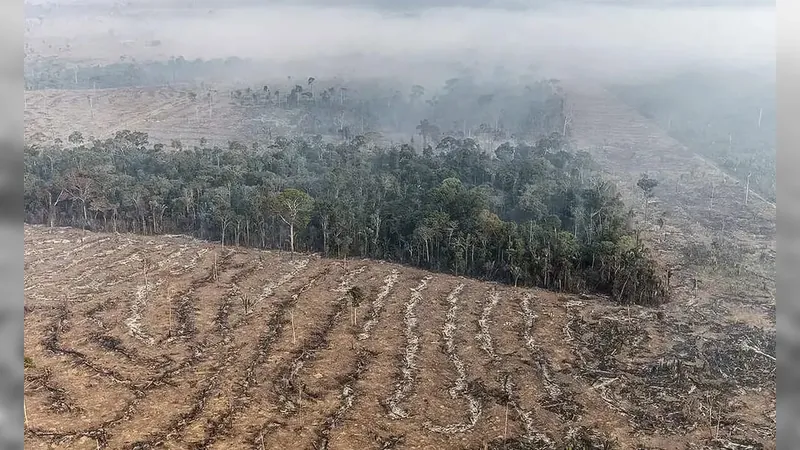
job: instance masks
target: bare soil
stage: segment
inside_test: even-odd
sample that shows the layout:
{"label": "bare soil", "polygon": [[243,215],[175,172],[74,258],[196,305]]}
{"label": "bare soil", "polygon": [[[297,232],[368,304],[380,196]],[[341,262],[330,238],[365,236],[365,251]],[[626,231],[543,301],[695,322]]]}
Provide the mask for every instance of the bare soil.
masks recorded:
{"label": "bare soil", "polygon": [[[143,236],[85,233],[81,230],[25,226],[25,358],[26,445],[32,448],[217,448],[221,449],[304,448],[560,448],[616,442],[618,448],[720,448],[731,443],[757,448],[774,448],[774,332],[741,322],[719,323],[687,313],[678,320],[670,312],[638,307],[620,308],[599,297],[580,298],[465,279],[372,260],[330,260],[318,256],[217,246],[183,236]],[[364,289],[365,300],[354,310],[346,290],[355,285]],[[390,407],[394,397],[400,416]]]}
{"label": "bare soil", "polygon": [[[229,140],[238,140],[246,144],[255,136],[265,133],[268,128],[279,134],[287,122],[285,111],[275,110],[254,120],[245,108],[231,103],[230,91],[224,87],[202,89],[195,86],[162,86],[141,88],[54,90],[35,90],[25,91],[25,142],[52,143],[57,137],[65,142],[70,134],[75,131],[81,132],[85,140],[112,138],[117,131],[128,130],[148,133],[151,142],[170,145],[173,139],[179,139],[185,146],[198,145],[201,138],[206,138],[209,144],[226,148]],[[196,99],[189,98],[190,91],[198,95]]]}
{"label": "bare soil", "polygon": [[[719,446],[732,447],[716,426],[735,419],[721,418],[728,407],[753,394],[752,409],[748,416],[762,418],[766,421],[752,430],[771,446],[775,446],[775,376],[774,351],[775,341],[775,205],[751,190],[747,197],[745,185],[670,137],[661,129],[599,86],[581,82],[567,84],[571,137],[578,149],[589,151],[605,173],[615,178],[627,204],[632,206],[636,224],[655,257],[673,271],[671,286],[672,302],[663,308],[663,326],[639,344],[650,351],[664,352],[658,362],[647,369],[660,383],[649,377],[651,385],[625,390],[626,402],[658,400],[667,415],[640,410],[634,413],[644,431],[650,432],[664,426],[679,427],[674,418],[711,431]],[[698,369],[717,373],[721,379],[708,385],[712,392],[696,398],[698,385],[687,383]],[[644,172],[659,181],[644,218],[644,195],[635,183]],[[596,325],[609,330],[620,327],[614,321],[593,319]],[[649,364],[641,358],[633,355],[625,358],[630,363]],[[743,394],[744,385],[756,386],[749,394]],[[727,395],[730,390],[740,391],[734,398]]]}

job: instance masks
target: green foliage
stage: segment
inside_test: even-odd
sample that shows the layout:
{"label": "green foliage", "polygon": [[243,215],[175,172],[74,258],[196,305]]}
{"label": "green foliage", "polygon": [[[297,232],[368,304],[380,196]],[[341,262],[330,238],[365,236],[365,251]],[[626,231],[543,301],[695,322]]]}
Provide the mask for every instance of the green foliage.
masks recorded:
{"label": "green foliage", "polygon": [[272,200],[273,209],[287,225],[298,226],[304,226],[309,222],[314,200],[306,193],[297,189],[290,188],[283,191]]}
{"label": "green foliage", "polygon": [[473,139],[449,137],[437,143],[435,153],[421,154],[408,145],[366,148],[356,138],[335,145],[318,140],[280,139],[251,152],[246,146],[175,148],[147,144],[147,134],[123,131],[111,139],[63,148],[27,146],[25,164],[26,221],[145,233],[184,233],[229,244],[269,248],[286,248],[315,251],[335,257],[356,256],[390,260],[429,269],[523,285],[570,291],[597,290],[608,293],[621,303],[654,304],[665,299],[656,265],[625,226],[625,209],[614,186],[596,176],[586,155],[563,152],[559,136],[550,136],[532,145],[507,143],[505,156],[498,158],[483,153]]}

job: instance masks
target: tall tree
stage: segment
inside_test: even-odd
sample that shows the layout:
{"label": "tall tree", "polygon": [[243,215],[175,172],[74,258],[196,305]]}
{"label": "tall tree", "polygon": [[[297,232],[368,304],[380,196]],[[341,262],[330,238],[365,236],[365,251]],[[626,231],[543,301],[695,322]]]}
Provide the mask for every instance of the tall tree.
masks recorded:
{"label": "tall tree", "polygon": [[291,188],[283,191],[275,197],[273,204],[275,212],[280,218],[289,228],[290,251],[294,253],[295,247],[295,231],[297,227],[305,226],[309,222],[314,200],[305,192]]}
{"label": "tall tree", "polygon": [[644,197],[644,218],[646,223],[648,219],[648,208],[650,200],[653,196],[653,191],[658,184],[657,180],[649,177],[649,175],[645,173],[637,182],[637,186],[643,191]]}

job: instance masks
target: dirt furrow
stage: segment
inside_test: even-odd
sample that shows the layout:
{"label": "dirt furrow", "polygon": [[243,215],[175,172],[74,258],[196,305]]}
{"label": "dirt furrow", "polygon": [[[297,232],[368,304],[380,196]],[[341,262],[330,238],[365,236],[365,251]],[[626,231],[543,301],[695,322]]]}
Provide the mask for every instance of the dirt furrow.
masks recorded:
{"label": "dirt furrow", "polygon": [[356,364],[354,369],[341,377],[344,381],[344,385],[341,390],[339,407],[325,418],[323,425],[315,432],[317,438],[313,445],[314,450],[328,450],[330,446],[330,435],[333,430],[341,424],[349,410],[353,407],[354,401],[357,394],[356,390],[356,386],[362,376],[368,369],[375,355],[363,348],[356,353]]}
{"label": "dirt furrow", "polygon": [[47,408],[53,412],[58,414],[73,413],[80,413],[84,412],[83,408],[77,405],[73,396],[62,387],[58,383],[54,382],[51,369],[45,367],[40,374],[25,374],[25,388],[27,397],[33,396],[39,391],[45,391],[47,400]]}
{"label": "dirt furrow", "polygon": [[399,271],[396,269],[392,269],[389,275],[384,278],[384,284],[380,292],[376,296],[372,303],[372,309],[368,320],[363,324],[362,331],[358,336],[358,340],[364,340],[369,338],[371,329],[377,324],[385,305],[386,297],[388,296],[399,277]]}
{"label": "dirt furrow", "polygon": [[[502,288],[494,287],[487,302],[492,303],[493,294],[498,293],[500,297],[492,310],[493,319],[487,332],[492,338],[496,358],[490,358],[484,369],[487,373],[482,377],[485,381],[486,394],[492,398],[500,410],[495,412],[501,419],[502,435],[490,443],[495,448],[526,444],[534,448],[551,448],[552,439],[544,430],[549,431],[563,423],[562,419],[544,408],[540,402],[541,396],[546,391],[543,378],[535,373],[531,376],[531,367],[537,363],[531,359],[523,341],[525,334],[531,335],[525,315],[521,313],[521,302],[529,293],[519,296]],[[480,373],[481,367],[473,363],[473,371]],[[485,309],[487,300],[484,300],[481,318]]]}
{"label": "dirt furrow", "polygon": [[[272,376],[273,380],[271,392],[272,402],[276,402],[275,406],[280,421],[287,424],[299,413],[303,413],[303,405],[307,402],[313,403],[321,399],[325,393],[311,391],[301,377],[303,369],[308,365],[316,361],[322,351],[329,345],[333,332],[339,324],[348,307],[348,291],[354,284],[357,277],[366,271],[367,266],[361,266],[347,272],[338,285],[330,291],[339,294],[326,309],[326,313],[315,322],[315,327],[309,332],[307,337],[292,351],[287,359]],[[274,436],[286,430],[286,426],[276,427],[271,427],[274,421],[262,422],[250,436],[248,441],[252,446],[265,441],[268,447]]]}
{"label": "dirt furrow", "polygon": [[425,424],[426,428],[437,433],[452,434],[463,433],[472,429],[480,418],[483,408],[482,402],[468,391],[466,368],[460,357],[456,347],[455,336],[457,329],[458,297],[465,285],[461,282],[449,293],[446,300],[450,307],[447,312],[445,323],[442,330],[442,336],[445,341],[445,352],[455,368],[457,376],[452,387],[448,391],[452,400],[462,396],[469,404],[469,421],[447,425],[435,425],[429,422]]}
{"label": "dirt furrow", "polygon": [[491,312],[498,303],[500,299],[500,294],[494,289],[487,298],[482,310],[480,318],[478,321],[479,328],[479,332],[476,336],[476,339],[482,348],[492,361],[498,358],[495,352],[490,330]]}
{"label": "dirt furrow", "polygon": [[[521,405],[519,394],[515,390],[516,386],[514,383],[510,374],[502,374],[502,394],[501,401],[505,404],[507,408],[511,408],[515,413],[524,430],[522,438],[534,448],[539,449],[550,449],[555,448],[555,442],[544,433],[540,431],[536,425],[532,411],[524,409]],[[509,440],[506,435],[503,440]]]}
{"label": "dirt furrow", "polygon": [[[277,302],[264,302],[258,312],[243,314],[228,327],[228,331],[220,336],[216,346],[223,342],[228,342],[225,348],[214,348],[213,353],[224,352],[235,346],[248,364],[234,364],[226,368],[226,375],[223,383],[213,393],[202,412],[185,423],[179,433],[173,436],[173,441],[186,442],[190,448],[207,448],[213,446],[218,440],[231,437],[230,430],[237,429],[236,420],[240,413],[251,405],[253,391],[267,376],[261,372],[263,365],[279,351],[275,346],[278,341],[284,340],[286,326],[289,321],[287,310],[296,309],[298,299],[308,297],[305,293],[331,272],[331,267],[324,267],[301,286],[281,295],[281,300]],[[293,268],[277,282],[270,282],[267,287],[258,289],[266,293],[263,299],[277,295],[281,292],[280,285],[288,284],[291,280],[308,266],[308,259],[300,264],[294,264]],[[244,286],[252,283],[241,277],[236,279]],[[263,322],[255,320],[267,316],[267,326],[264,330]],[[251,275],[257,275],[259,271],[253,271]]]}
{"label": "dirt furrow", "polygon": [[405,401],[412,390],[415,378],[416,366],[416,360],[419,349],[418,321],[416,309],[418,304],[423,299],[422,292],[426,289],[433,276],[426,276],[416,288],[411,289],[411,293],[409,299],[406,304],[404,316],[406,343],[399,381],[396,385],[393,394],[386,402],[389,416],[393,419],[408,418],[408,412],[399,405]]}
{"label": "dirt furrow", "polygon": [[84,367],[93,373],[108,378],[116,383],[127,385],[132,385],[134,381],[114,370],[97,365],[91,358],[84,353],[70,348],[64,347],[61,343],[60,338],[64,331],[70,327],[68,320],[70,316],[69,308],[67,304],[62,304],[51,324],[49,333],[45,338],[42,343],[47,350],[53,354],[67,356],[77,365]]}
{"label": "dirt furrow", "polygon": [[[406,433],[404,421],[392,420],[386,413],[388,409],[386,401],[394,391],[396,382],[400,376],[398,365],[402,364],[405,353],[404,347],[408,342],[404,333],[406,325],[400,320],[392,320],[402,316],[406,310],[406,301],[415,287],[419,287],[422,274],[418,271],[398,271],[398,279],[394,287],[384,299],[383,314],[367,339],[353,340],[353,336],[348,333],[337,333],[326,355],[309,368],[306,380],[316,390],[330,392],[324,404],[330,408],[325,420],[317,423],[317,434],[313,435],[311,444],[326,445],[330,448],[389,448],[400,443],[402,435]],[[338,349],[352,344],[357,351],[344,353],[349,357],[343,362]],[[360,356],[365,351],[369,357],[367,367],[362,367]],[[351,401],[352,405],[340,417],[337,413]],[[332,425],[326,434],[318,434],[333,420]],[[355,377],[339,377],[335,373],[346,373]],[[353,391],[346,396],[344,390],[349,385]],[[386,277],[383,286],[377,291],[378,295],[385,289]],[[353,333],[363,331],[363,327],[353,329]],[[336,372],[329,371],[331,367],[336,368]],[[330,398],[335,393],[337,398]]]}
{"label": "dirt furrow", "polygon": [[[141,438],[143,430],[134,423],[128,424],[125,430],[118,430],[114,437],[114,442],[134,448],[150,448],[167,442],[184,441],[184,435],[189,429],[193,429],[220,397],[220,393],[235,375],[239,367],[238,362],[249,347],[255,346],[255,354],[245,360],[250,361],[250,367],[255,367],[267,354],[275,330],[269,328],[255,341],[239,341],[226,339],[233,332],[253,324],[255,315],[248,315],[229,328],[227,334],[206,336],[195,345],[192,356],[162,373],[160,383],[174,383],[182,376],[194,385],[201,385],[193,394],[189,410],[185,401],[175,398],[176,405],[182,412],[174,416],[164,425],[159,425],[163,420],[152,423],[151,430],[146,438]],[[268,312],[268,318],[273,314],[281,318],[280,308],[287,307],[285,303],[295,301],[298,294],[287,296],[287,301],[268,306],[279,310]],[[325,274],[324,270],[299,289],[301,291]],[[147,405],[149,414],[162,414],[153,408],[154,405]],[[240,281],[242,272],[234,273]],[[248,267],[242,270],[253,273]],[[192,374],[187,369],[194,369]],[[131,443],[136,439],[137,444]]]}
{"label": "dirt furrow", "polygon": [[[209,356],[217,354],[230,356],[226,361],[232,361],[236,351],[217,353],[218,346],[222,344],[222,340],[211,340],[207,337],[195,345],[193,350],[187,358],[170,367],[161,370],[159,374],[141,382],[129,383],[128,388],[137,395],[126,404],[115,418],[104,423],[97,427],[65,433],[59,433],[42,429],[32,430],[42,438],[50,437],[54,439],[94,436],[101,436],[100,445],[107,445],[109,438],[113,437],[114,446],[121,445],[116,437],[109,434],[108,429],[130,419],[143,401],[153,392],[166,385],[176,387],[173,380],[187,369],[207,360]],[[219,381],[212,376],[204,379],[204,384],[197,396],[198,403],[211,392]],[[170,424],[174,428],[179,429],[202,409],[202,406],[184,413]],[[137,430],[133,436],[127,434],[121,437],[123,443],[129,443],[141,436],[142,430]],[[209,275],[200,278],[196,278],[189,284],[198,285],[206,284],[211,281]],[[151,434],[151,440],[157,440],[163,433],[155,432]],[[74,357],[80,357],[75,354],[70,353]],[[218,367],[226,367],[225,363]]]}
{"label": "dirt furrow", "polygon": [[535,298],[533,294],[528,294],[523,297],[520,307],[525,322],[522,334],[523,342],[531,357],[546,390],[546,394],[542,400],[545,409],[556,414],[565,422],[576,422],[580,419],[583,409],[581,405],[575,402],[573,393],[553,380],[551,366],[545,354],[535,341],[533,334],[533,327],[537,316],[531,307],[531,301]]}
{"label": "dirt furrow", "polygon": [[[256,440],[249,443],[254,446],[269,445],[276,440],[282,440],[291,435],[297,448],[310,448],[329,447],[331,432],[342,424],[356,399],[362,392],[361,379],[370,369],[378,354],[366,347],[372,339],[357,339],[364,326],[359,327],[358,315],[347,321],[342,320],[341,311],[331,330],[323,329],[320,333],[326,333],[325,343],[304,361],[301,368],[294,360],[295,380],[289,387],[285,376],[281,379],[283,386],[279,385],[281,394],[290,400],[295,397],[294,392],[298,390],[298,401],[295,409],[289,408],[283,402],[284,410],[280,417],[281,427],[270,430],[260,430]],[[373,296],[381,302],[385,301],[399,277],[399,271],[395,269],[387,274],[381,270],[380,276],[371,271],[360,277],[358,283],[347,283],[359,287],[371,284],[382,276],[384,283],[382,287],[371,292],[362,292],[365,299]],[[338,301],[345,303],[353,299],[344,285],[338,292],[345,294]],[[365,314],[377,320],[380,316],[373,309]]]}
{"label": "dirt furrow", "polygon": [[[250,391],[261,383],[256,370],[265,363],[271,354],[272,348],[276,340],[282,337],[287,323],[286,315],[288,311],[295,306],[299,298],[331,272],[327,268],[311,276],[307,282],[293,292],[274,304],[266,319],[266,325],[258,337],[254,349],[245,361],[248,361],[242,373],[235,377],[228,398],[226,407],[220,412],[207,420],[204,426],[204,433],[202,440],[190,443],[190,447],[194,449],[203,449],[208,448],[221,438],[230,437],[234,416],[248,404],[247,399]],[[245,322],[239,322],[240,328]]]}

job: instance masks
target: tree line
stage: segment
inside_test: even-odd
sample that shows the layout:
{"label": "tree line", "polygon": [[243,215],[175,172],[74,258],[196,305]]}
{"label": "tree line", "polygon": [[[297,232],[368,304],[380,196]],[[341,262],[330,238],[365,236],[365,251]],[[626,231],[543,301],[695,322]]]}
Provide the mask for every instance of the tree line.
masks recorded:
{"label": "tree line", "polygon": [[538,140],[534,145],[504,143],[490,156],[471,138],[446,137],[420,152],[407,144],[383,147],[369,144],[361,135],[340,143],[325,143],[321,139],[277,138],[267,146],[230,141],[228,148],[150,144],[145,133],[124,130],[111,139],[87,141],[77,132],[67,139],[71,145],[27,145],[25,149],[25,212],[28,223],[83,227],[92,230],[149,234],[182,233],[228,245],[319,252],[330,258],[365,257],[395,261],[427,269],[521,285],[540,287],[568,292],[601,291],[622,303],[654,304],[664,301],[667,295],[660,271],[631,225],[632,212],[624,206],[614,186],[598,176],[589,154],[566,152],[563,137],[556,133]]}
{"label": "tree line", "polygon": [[[561,130],[564,123],[563,100],[557,80],[541,80],[530,74],[518,79],[498,73],[488,79],[470,70],[456,71],[456,76],[445,80],[442,86],[424,86],[403,78],[361,79],[343,79],[339,77],[288,77],[258,84],[235,82],[229,100],[249,125],[246,140],[272,139],[274,135],[319,135],[338,137],[343,141],[358,135],[390,142],[395,134],[414,135],[420,150],[430,141],[433,146],[446,135],[474,139],[483,147],[494,147],[507,140],[531,140],[556,129]],[[144,61],[128,60],[102,65],[73,64],[57,58],[31,58],[24,63],[25,89],[95,89],[174,85],[179,87],[198,108],[210,107],[219,94],[213,87],[213,80],[237,81],[237,74],[258,71],[258,64],[250,60],[236,58],[187,60],[179,56],[163,61]]]}
{"label": "tree line", "polygon": [[[507,140],[533,140],[554,130],[564,130],[563,100],[558,82],[554,80],[529,80],[525,83],[479,80],[468,72],[460,76],[447,79],[442,87],[434,89],[417,84],[406,85],[388,80],[377,82],[362,80],[345,82],[339,79],[319,79],[312,77],[301,79],[287,78],[287,82],[267,84],[234,89],[230,93],[231,102],[254,124],[274,114],[276,110],[291,111],[292,133],[300,135],[328,135],[347,140],[359,135],[367,137],[383,134],[400,134],[418,137],[417,146],[420,150],[430,143],[434,146],[445,136],[474,139],[484,148],[493,148]],[[271,136],[274,126],[265,121],[261,135]]]}

